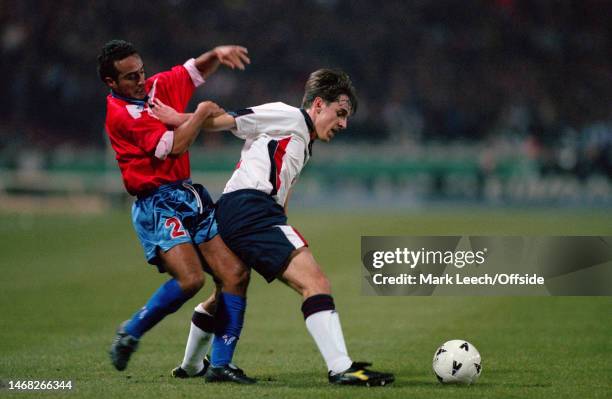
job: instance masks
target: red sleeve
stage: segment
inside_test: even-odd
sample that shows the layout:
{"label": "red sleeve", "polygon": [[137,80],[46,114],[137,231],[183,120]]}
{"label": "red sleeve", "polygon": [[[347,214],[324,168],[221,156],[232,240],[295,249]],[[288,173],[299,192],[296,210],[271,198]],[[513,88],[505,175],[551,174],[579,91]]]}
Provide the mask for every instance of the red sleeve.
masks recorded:
{"label": "red sleeve", "polygon": [[155,92],[153,97],[159,99],[166,104],[172,107],[179,112],[184,112],[194,92],[195,87],[187,70],[181,65],[173,67],[171,70],[152,76],[151,81],[151,85],[155,85]]}

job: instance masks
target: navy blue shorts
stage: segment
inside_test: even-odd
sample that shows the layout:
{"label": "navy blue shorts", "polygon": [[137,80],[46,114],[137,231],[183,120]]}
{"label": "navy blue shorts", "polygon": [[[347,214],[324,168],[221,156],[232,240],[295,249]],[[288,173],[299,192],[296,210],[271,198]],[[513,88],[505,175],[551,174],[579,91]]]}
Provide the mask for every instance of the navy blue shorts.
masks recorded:
{"label": "navy blue shorts", "polygon": [[158,255],[159,250],[166,252],[177,244],[188,243],[198,245],[211,239],[217,234],[217,228],[214,216],[215,211],[214,204],[209,194],[203,186],[198,184],[191,184],[191,180],[186,180],[160,186],[160,187],[143,197],[139,197],[132,207],[132,221],[144,251],[148,263],[158,266],[160,272],[164,271]]}
{"label": "navy blue shorts", "polygon": [[216,217],[219,233],[226,244],[245,264],[258,272],[269,282],[273,281],[285,268],[293,251],[309,244],[292,226],[287,225],[287,218],[282,207],[275,202],[269,195],[257,190],[239,190],[221,196],[217,204]]}

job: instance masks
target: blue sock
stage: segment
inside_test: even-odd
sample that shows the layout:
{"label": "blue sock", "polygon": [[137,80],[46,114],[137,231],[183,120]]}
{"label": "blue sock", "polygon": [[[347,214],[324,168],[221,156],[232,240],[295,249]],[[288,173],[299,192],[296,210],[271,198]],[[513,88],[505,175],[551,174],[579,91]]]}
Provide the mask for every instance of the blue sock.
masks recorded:
{"label": "blue sock", "polygon": [[162,285],[153,295],[149,300],[146,305],[134,314],[125,327],[126,332],[136,338],[140,338],[142,335],[153,327],[167,315],[173,313],[180,308],[182,304],[192,297],[184,293],[175,279],[171,279]]}
{"label": "blue sock", "polygon": [[229,364],[232,360],[236,345],[243,327],[244,315],[246,307],[246,298],[231,294],[222,292],[220,297],[216,315],[218,325],[213,340],[211,350],[211,363],[213,367],[219,367]]}

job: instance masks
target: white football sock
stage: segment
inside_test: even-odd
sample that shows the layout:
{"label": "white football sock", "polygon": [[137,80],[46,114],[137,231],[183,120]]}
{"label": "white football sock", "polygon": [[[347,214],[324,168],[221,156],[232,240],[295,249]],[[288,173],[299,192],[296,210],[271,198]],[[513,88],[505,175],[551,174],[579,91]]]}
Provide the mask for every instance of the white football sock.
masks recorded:
{"label": "white football sock", "polygon": [[328,369],[333,374],[341,373],[351,367],[352,361],[348,355],[338,314],[335,310],[326,310],[312,314],[305,320],[306,326],[316,343],[326,363]]}
{"label": "white football sock", "polygon": [[[190,324],[190,330],[186,346],[184,358],[180,368],[184,369],[190,376],[192,376],[200,372],[203,368],[203,360],[207,352],[212,334],[204,331],[197,326],[192,321]],[[210,315],[200,304],[195,309],[196,312]]]}

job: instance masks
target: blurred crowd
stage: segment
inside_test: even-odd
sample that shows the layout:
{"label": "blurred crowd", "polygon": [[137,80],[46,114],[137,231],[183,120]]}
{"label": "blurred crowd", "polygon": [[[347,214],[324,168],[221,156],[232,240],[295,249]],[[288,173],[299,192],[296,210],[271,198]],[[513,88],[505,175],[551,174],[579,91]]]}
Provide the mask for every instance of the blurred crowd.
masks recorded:
{"label": "blurred crowd", "polygon": [[0,104],[0,146],[5,149],[28,145],[48,148],[59,145],[104,146],[103,125],[107,90],[96,75],[96,57],[103,43],[115,37],[133,41],[143,56],[148,75],[161,71],[218,44],[236,43],[248,46],[253,64],[244,72],[224,70],[213,76],[195,100],[211,99],[228,109],[281,100],[299,106],[304,82],[311,71],[321,67],[343,67],[352,77],[360,97],[360,108],[340,140],[409,146],[460,141],[485,146],[494,159],[495,148],[514,150],[539,161],[542,172],[566,172],[579,175],[599,173],[612,177],[612,45],[610,21],[612,2],[604,0],[472,0],[466,1],[430,0],[369,2],[344,0],[264,1],[153,0],[146,2],[133,0],[84,2],[76,0],[3,0],[0,4],[0,70],[2,74]]}

